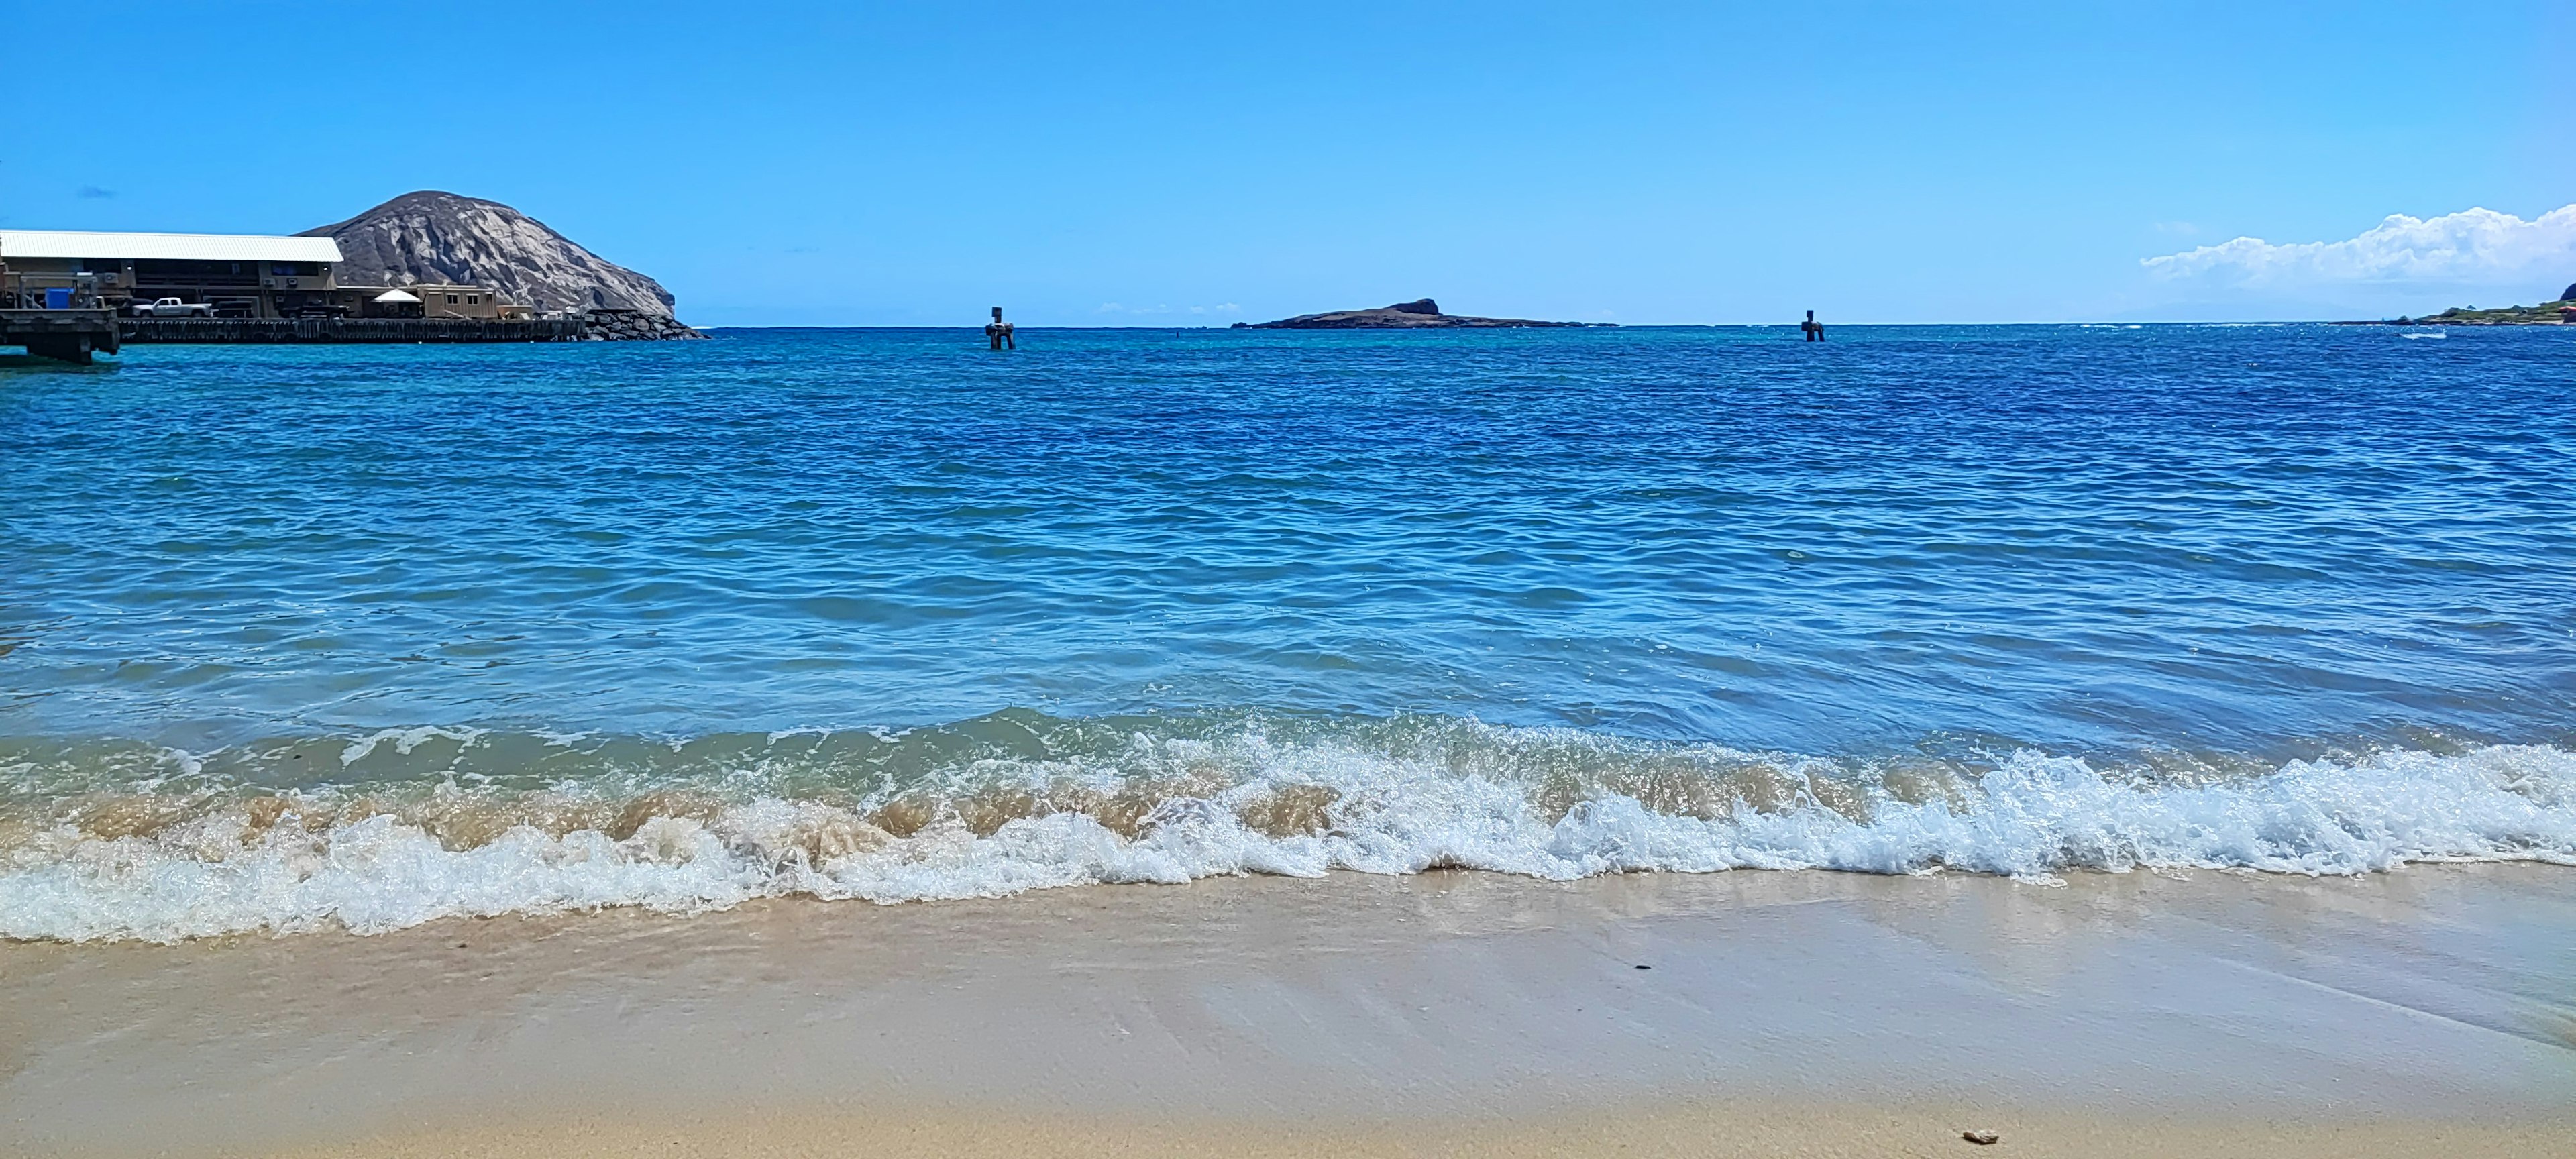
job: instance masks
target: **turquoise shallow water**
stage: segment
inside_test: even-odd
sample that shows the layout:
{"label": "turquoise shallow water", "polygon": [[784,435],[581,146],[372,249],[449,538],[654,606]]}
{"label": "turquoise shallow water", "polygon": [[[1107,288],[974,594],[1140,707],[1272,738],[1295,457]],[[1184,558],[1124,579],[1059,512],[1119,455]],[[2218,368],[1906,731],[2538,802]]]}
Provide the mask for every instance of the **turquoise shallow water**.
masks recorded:
{"label": "turquoise shallow water", "polygon": [[[1821,347],[1778,328],[1420,333],[1029,331],[1018,353],[992,354],[968,331],[730,331],[710,343],[446,348],[135,348],[115,368],[64,370],[1,359],[0,792],[0,935],[127,937],[361,921],[332,874],[451,913],[634,902],[683,908],[782,890],[891,899],[1220,872],[1475,865],[1543,874],[1755,864],[2021,872],[2176,862],[2349,872],[2426,856],[2576,857],[2576,333],[2520,328],[2414,339],[2391,327],[1838,327]],[[634,878],[565,886],[567,858]]]}

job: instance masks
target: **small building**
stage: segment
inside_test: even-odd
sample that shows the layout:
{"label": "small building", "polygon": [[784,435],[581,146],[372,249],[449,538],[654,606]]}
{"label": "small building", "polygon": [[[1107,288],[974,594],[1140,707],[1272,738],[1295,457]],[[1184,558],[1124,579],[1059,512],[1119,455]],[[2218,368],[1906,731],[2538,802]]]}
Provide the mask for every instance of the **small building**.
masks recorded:
{"label": "small building", "polygon": [[405,291],[420,297],[424,316],[432,318],[445,317],[496,320],[504,316],[505,304],[497,294],[480,287],[466,285],[424,284],[402,286]]}
{"label": "small building", "polygon": [[211,305],[220,316],[279,319],[330,308],[338,290],[334,267],[344,259],[336,240],[326,237],[0,230],[0,306],[23,308],[101,307],[115,309],[168,297]]}
{"label": "small building", "polygon": [[522,320],[534,317],[530,308],[505,301],[498,293],[483,286],[415,283],[399,286],[340,286],[329,302],[329,312],[335,316],[362,317],[397,317],[486,321]]}

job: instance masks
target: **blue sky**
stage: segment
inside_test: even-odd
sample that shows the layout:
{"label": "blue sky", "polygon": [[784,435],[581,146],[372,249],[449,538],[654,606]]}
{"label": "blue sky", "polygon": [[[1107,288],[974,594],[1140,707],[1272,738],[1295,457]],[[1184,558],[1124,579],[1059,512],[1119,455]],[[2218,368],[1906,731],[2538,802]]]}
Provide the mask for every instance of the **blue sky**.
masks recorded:
{"label": "blue sky", "polygon": [[[7,23],[20,60],[52,60],[59,73],[13,84],[17,104],[58,83],[62,116],[16,116],[0,146],[0,224],[15,227],[283,233],[339,219],[413,188],[444,189],[514,204],[602,255],[662,279],[698,324],[972,324],[995,302],[1029,325],[1197,325],[1434,296],[1453,312],[1655,323],[1779,322],[1811,307],[1838,322],[2326,317],[2541,300],[2576,278],[2576,213],[2544,217],[2576,201],[2576,5],[2250,4],[1835,5],[1593,4],[804,6],[206,6],[11,5]],[[2269,244],[2150,264],[2244,236]],[[2434,224],[2372,233],[2393,213]],[[2479,207],[2511,219],[2447,217]]]}

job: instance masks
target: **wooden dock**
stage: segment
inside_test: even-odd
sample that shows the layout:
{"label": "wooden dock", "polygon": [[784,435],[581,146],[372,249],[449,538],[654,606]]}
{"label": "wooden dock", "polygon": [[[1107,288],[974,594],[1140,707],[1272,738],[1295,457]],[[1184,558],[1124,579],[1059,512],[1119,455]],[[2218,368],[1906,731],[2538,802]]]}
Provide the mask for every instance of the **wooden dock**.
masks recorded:
{"label": "wooden dock", "polygon": [[75,363],[90,363],[93,352],[116,353],[126,344],[512,343],[578,341],[587,335],[587,321],[581,317],[513,320],[437,319],[345,319],[133,318],[102,309],[48,310],[0,309],[0,347],[25,346],[30,354]]}
{"label": "wooden dock", "polygon": [[118,320],[121,340],[127,343],[210,343],[233,344],[333,343],[463,343],[579,341],[585,334],[585,322],[578,318],[516,320],[349,318],[323,319],[129,318]]}

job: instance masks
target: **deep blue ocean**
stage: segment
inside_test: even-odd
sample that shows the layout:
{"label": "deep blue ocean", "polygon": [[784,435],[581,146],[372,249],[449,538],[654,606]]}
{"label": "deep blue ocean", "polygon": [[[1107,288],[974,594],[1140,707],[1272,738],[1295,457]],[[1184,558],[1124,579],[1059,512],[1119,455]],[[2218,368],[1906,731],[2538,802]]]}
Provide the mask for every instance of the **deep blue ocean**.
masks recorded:
{"label": "deep blue ocean", "polygon": [[0,359],[0,937],[167,938],[245,929],[388,929],[437,916],[637,904],[687,911],[783,892],[894,901],[1226,873],[1474,867],[1543,876],[1746,867],[2014,873],[2193,865],[2336,874],[2449,858],[2576,861],[2576,329],[2180,326],[1834,327],[1821,345],[1782,327],[1414,332],[1027,330],[1002,354],[968,330],[719,331],[710,342],[446,347],[137,347],[94,369]]}

